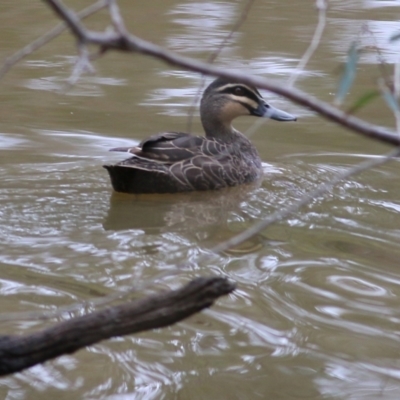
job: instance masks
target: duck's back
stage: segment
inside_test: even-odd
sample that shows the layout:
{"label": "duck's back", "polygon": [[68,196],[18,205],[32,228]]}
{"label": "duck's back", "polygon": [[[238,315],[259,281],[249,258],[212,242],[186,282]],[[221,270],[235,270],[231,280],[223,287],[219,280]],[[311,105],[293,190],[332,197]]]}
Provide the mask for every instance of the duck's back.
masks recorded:
{"label": "duck's back", "polygon": [[245,138],[229,143],[225,143],[214,139],[173,132],[169,132],[153,136],[134,148],[118,148],[117,151],[127,151],[134,156],[117,164],[104,166],[109,173],[114,190],[127,193],[172,193],[199,190],[214,190],[229,186],[234,186],[256,180],[261,175],[261,161],[253,145]]}

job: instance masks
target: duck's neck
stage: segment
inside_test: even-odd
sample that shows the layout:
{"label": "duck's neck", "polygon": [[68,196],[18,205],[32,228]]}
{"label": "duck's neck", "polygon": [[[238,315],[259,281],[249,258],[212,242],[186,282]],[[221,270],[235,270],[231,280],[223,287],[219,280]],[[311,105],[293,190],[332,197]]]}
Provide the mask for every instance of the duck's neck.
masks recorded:
{"label": "duck's neck", "polygon": [[225,123],[217,119],[208,118],[204,120],[202,117],[202,123],[205,134],[207,138],[214,138],[219,139],[225,142],[227,141],[231,141],[233,136],[235,136],[235,131],[230,123]]}
{"label": "duck's neck", "polygon": [[203,97],[200,108],[201,122],[207,138],[214,138],[226,143],[230,143],[236,141],[241,138],[245,138],[245,136],[232,127],[232,113],[224,109],[224,103],[220,104],[219,102],[207,102]]}

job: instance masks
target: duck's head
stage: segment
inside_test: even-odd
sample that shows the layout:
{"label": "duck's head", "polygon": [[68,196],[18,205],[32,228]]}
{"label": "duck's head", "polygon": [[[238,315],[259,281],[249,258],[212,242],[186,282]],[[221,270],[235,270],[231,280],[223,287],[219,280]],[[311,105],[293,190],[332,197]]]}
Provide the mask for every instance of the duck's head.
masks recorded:
{"label": "duck's head", "polygon": [[286,112],[273,107],[264,100],[256,88],[246,84],[227,80],[223,78],[218,78],[209,85],[204,92],[201,102],[200,111],[202,123],[207,136],[217,137],[232,131],[231,123],[236,117],[248,115],[270,118],[279,121],[296,121],[296,117]]}

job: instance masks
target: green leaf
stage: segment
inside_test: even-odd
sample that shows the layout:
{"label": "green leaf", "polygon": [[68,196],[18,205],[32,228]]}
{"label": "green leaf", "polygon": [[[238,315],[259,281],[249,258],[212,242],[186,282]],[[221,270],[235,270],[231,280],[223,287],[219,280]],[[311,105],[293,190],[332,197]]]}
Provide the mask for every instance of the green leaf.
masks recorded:
{"label": "green leaf", "polygon": [[356,70],[358,59],[359,54],[356,41],[354,41],[351,46],[348,52],[347,60],[342,78],[341,79],[335,99],[334,103],[337,105],[340,105],[344,99],[350,88],[351,87],[356,75]]}
{"label": "green leaf", "polygon": [[358,99],[356,101],[347,111],[348,114],[353,114],[369,103],[376,98],[380,96],[380,92],[377,90],[372,90],[370,91],[365,93]]}

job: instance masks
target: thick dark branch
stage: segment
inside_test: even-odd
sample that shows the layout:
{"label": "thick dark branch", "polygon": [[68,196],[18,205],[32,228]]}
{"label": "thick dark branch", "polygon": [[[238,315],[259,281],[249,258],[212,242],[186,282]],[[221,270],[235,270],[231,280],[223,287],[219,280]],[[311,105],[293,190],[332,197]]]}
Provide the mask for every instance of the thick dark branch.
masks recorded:
{"label": "thick dark branch", "polygon": [[[308,107],[328,119],[365,136],[393,145],[400,145],[400,137],[392,131],[376,125],[365,122],[334,107],[301,91],[270,79],[255,77],[238,72],[230,71],[209,64],[176,54],[128,33],[124,34],[108,32],[104,33],[88,31],[74,14],[66,8],[57,0],[45,0],[70,27],[73,33],[80,39],[93,44],[99,45],[103,49],[121,50],[131,52],[137,52],[155,57],[164,61],[169,64],[210,75],[225,77],[229,79],[237,80],[268,90],[285,97],[300,105]],[[117,31],[123,31],[123,27]]]}
{"label": "thick dark branch", "polygon": [[71,353],[81,348],[111,337],[135,333],[147,330],[164,327],[175,323],[212,305],[217,298],[234,291],[234,285],[224,278],[198,278],[192,281],[181,289],[147,297],[143,299],[109,308],[63,322],[42,331],[27,336],[0,336],[0,375],[4,375],[19,371],[34,365],[67,353]]}

